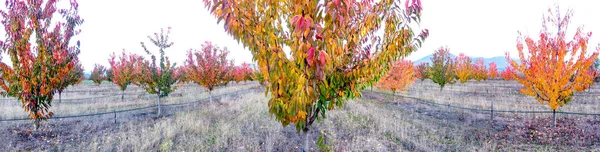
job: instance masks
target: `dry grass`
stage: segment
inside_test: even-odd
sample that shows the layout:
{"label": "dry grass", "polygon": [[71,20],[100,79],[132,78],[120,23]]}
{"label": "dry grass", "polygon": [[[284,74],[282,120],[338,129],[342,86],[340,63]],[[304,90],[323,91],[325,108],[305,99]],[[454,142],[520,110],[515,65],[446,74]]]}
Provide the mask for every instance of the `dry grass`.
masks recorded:
{"label": "dry grass", "polygon": [[[0,125],[0,128],[6,128],[7,132],[0,132],[0,140],[10,141],[0,146],[8,149],[0,151],[26,150],[77,151],[301,151],[303,136],[297,133],[293,125],[284,127],[268,113],[267,102],[269,97],[265,97],[262,88],[253,92],[224,97],[217,102],[204,102],[195,106],[174,107],[167,109],[164,117],[157,118],[152,115],[152,109],[147,113],[134,113],[118,115],[118,122],[114,124],[112,116],[105,116],[57,120],[49,120],[41,130],[30,131],[31,122],[18,122]],[[327,118],[317,121],[309,133],[312,140],[310,152],[320,150],[317,142],[319,137],[325,138],[325,147],[335,151],[514,151],[558,151],[569,150],[593,151],[599,149],[598,144],[587,146],[568,146],[521,141],[517,138],[510,140],[494,137],[505,131],[506,126],[510,126],[512,118],[497,117],[497,128],[490,128],[488,114],[463,111],[437,106],[432,106],[405,99],[398,99],[399,104],[390,103],[391,98],[380,94],[365,92],[363,98],[351,100],[345,106],[327,113]],[[205,97],[207,94],[195,93],[185,93],[179,97],[169,97],[167,103],[177,103]],[[258,86],[255,82],[247,85],[235,85],[217,90],[214,94],[221,94]],[[478,105],[465,102],[463,104]],[[86,106],[99,106],[89,104]],[[577,106],[575,101],[572,105]]]}
{"label": "dry grass", "polygon": [[[455,105],[466,107],[490,109],[493,100],[495,110],[515,110],[538,111],[550,111],[549,105],[540,103],[532,97],[522,95],[519,91],[521,85],[515,81],[491,80],[478,82],[476,81],[469,81],[464,84],[447,85],[441,92],[439,86],[430,80],[425,80],[424,82],[416,81],[414,85],[410,87],[408,91],[400,93],[401,95],[423,99],[439,103]],[[591,113],[600,113],[600,104],[597,102],[600,101],[600,85],[596,84],[588,90],[576,93],[572,101],[564,106],[559,108],[560,111]],[[547,114],[531,114],[531,116],[547,116]]]}
{"label": "dry grass", "polygon": [[[102,84],[101,86],[89,85],[78,85],[69,90],[63,92],[62,98],[62,102],[58,103],[58,98],[56,95],[50,110],[59,116],[64,116],[103,112],[108,112],[134,108],[144,107],[149,105],[156,104],[156,95],[149,94],[141,88],[131,85],[125,92],[125,99],[121,101],[121,91],[113,84]],[[195,84],[186,84],[174,92],[167,98],[161,98],[161,104],[169,104],[195,101],[208,98],[208,94],[205,89]],[[2,98],[0,101],[0,119],[27,118],[28,116],[21,107],[21,102],[13,98]],[[226,89],[217,89],[213,91],[213,95],[217,95],[225,93],[247,89],[257,85],[253,83],[232,84],[235,87],[226,87]]]}

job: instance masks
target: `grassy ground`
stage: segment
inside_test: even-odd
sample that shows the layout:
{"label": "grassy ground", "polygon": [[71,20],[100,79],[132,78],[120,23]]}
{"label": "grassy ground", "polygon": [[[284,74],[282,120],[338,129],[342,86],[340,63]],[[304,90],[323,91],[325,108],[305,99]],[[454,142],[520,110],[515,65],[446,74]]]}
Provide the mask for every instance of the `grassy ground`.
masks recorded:
{"label": "grassy ground", "polygon": [[[594,117],[565,116],[559,118],[558,127],[550,127],[548,116],[531,117],[527,115],[505,114],[498,115],[492,128],[488,113],[469,112],[450,108],[419,103],[414,100],[396,97],[394,102],[391,96],[372,92],[363,92],[363,98],[350,100],[345,106],[327,113],[326,118],[315,123],[309,134],[312,140],[311,151],[327,149],[338,151],[517,151],[597,151],[600,147],[600,120]],[[220,88],[221,94],[249,88],[253,91],[225,96],[215,101],[176,107],[165,107],[164,116],[156,118],[153,109],[142,111],[118,114],[116,123],[113,115],[109,115],[67,119],[51,119],[38,130],[32,130],[31,122],[27,121],[2,123],[0,136],[2,151],[26,150],[73,151],[301,151],[303,136],[297,133],[294,126],[284,127],[268,114],[267,103],[268,97],[264,97],[264,90],[255,83],[249,83]],[[182,93],[182,97],[170,97],[168,102],[176,103],[198,98],[200,93]],[[522,101],[533,105],[538,103],[533,100]],[[478,105],[475,103],[468,103],[465,105]],[[319,144],[319,137],[324,141]],[[576,107],[577,102],[571,103]],[[459,103],[461,101],[447,101]],[[413,90],[420,89],[414,86]]]}

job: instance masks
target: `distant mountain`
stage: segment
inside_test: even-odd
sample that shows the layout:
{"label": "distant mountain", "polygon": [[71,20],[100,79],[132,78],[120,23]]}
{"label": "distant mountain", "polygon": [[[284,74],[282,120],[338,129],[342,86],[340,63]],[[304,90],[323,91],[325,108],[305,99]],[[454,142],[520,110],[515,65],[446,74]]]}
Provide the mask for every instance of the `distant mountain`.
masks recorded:
{"label": "distant mountain", "polygon": [[[508,67],[508,62],[507,62],[505,57],[503,56],[497,56],[495,57],[487,58],[483,58],[486,65],[487,66],[489,66],[489,63],[493,62],[496,63],[498,71],[504,70],[507,65]],[[412,62],[416,65],[417,64],[419,64],[424,62],[428,63],[431,63],[431,58],[434,56],[431,54],[429,55],[424,57],[418,60]],[[473,62],[477,59],[483,57],[471,57]],[[450,54],[451,58],[454,58],[455,56],[456,55]],[[514,59],[517,60],[518,62],[518,59]]]}

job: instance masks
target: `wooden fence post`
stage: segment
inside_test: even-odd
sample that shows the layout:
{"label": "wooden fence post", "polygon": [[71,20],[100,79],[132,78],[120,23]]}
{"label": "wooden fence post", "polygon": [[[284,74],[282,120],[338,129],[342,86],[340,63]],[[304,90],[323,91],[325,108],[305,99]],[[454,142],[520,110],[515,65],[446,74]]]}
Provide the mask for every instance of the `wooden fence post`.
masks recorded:
{"label": "wooden fence post", "polygon": [[116,110],[113,110],[114,118],[114,123],[116,124],[117,123],[116,114]]}

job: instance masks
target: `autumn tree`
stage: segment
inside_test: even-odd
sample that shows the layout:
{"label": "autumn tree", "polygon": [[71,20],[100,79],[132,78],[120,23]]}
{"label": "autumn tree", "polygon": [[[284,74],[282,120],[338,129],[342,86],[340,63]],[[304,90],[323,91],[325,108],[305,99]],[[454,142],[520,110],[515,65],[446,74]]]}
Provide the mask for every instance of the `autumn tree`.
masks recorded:
{"label": "autumn tree", "polygon": [[[410,85],[413,84],[415,79],[414,74],[415,73],[413,64],[411,61],[402,59],[395,63],[382,79],[379,80],[377,87],[380,89],[388,90],[392,91],[393,95],[398,91],[400,92],[408,90]],[[394,100],[395,102],[395,97]]]}
{"label": "autumn tree", "polygon": [[593,69],[594,75],[594,82],[600,82],[600,58],[599,58],[597,59],[596,59],[592,67],[591,68]]}
{"label": "autumn tree", "polygon": [[[302,130],[307,131],[319,115],[325,117],[325,112],[343,104],[347,99],[361,96],[360,90],[377,82],[390,67],[394,61],[415,51],[427,35],[427,31],[414,34],[411,24],[419,22],[422,8],[420,0],[407,1],[404,5],[397,1],[388,0],[376,1],[291,1],[287,0],[279,1],[266,0],[260,1],[204,0],[206,6],[219,21],[224,21],[225,30],[233,37],[250,50],[258,66],[268,83],[267,91],[271,93],[271,98],[268,103],[270,113],[285,126],[291,123],[295,124],[298,131]],[[290,49],[288,53],[283,49]]]}
{"label": "autumn tree", "polygon": [[473,79],[474,79],[479,82],[479,81],[483,80],[487,80],[488,76],[488,73],[485,64],[484,59],[480,58],[476,59],[474,64],[472,65],[473,71],[473,75],[472,73]]}
{"label": "autumn tree", "polygon": [[106,80],[112,82],[113,82],[113,72],[112,67],[108,67],[106,70]]}
{"label": "autumn tree", "polygon": [[188,74],[186,74],[187,72],[187,67],[185,66],[180,66],[178,67],[177,67],[174,75],[177,75],[179,80],[178,81],[180,86],[184,84],[186,84],[190,82],[191,82],[190,78]]}
{"label": "autumn tree", "polygon": [[234,81],[237,82],[252,80],[252,77],[253,71],[248,63],[243,63],[242,65],[234,67],[232,72]]}
{"label": "autumn tree", "polygon": [[90,76],[92,81],[98,86],[99,85],[103,82],[102,81],[106,80],[106,71],[105,67],[99,64],[95,64]]}
{"label": "autumn tree", "polygon": [[129,53],[130,54],[126,54],[124,49],[121,56],[116,61],[116,56],[114,52],[113,53],[108,61],[111,67],[107,73],[110,73],[110,78],[115,85],[117,85],[122,92],[121,100],[125,99],[124,98],[124,93],[128,86],[133,83],[137,83],[135,79],[140,77],[139,73],[139,69],[140,63],[143,58],[141,56]]}
{"label": "autumn tree", "polygon": [[[524,75],[514,78],[524,86],[519,90],[524,94],[530,96],[534,96],[540,103],[549,105],[553,112],[553,125],[555,125],[556,118],[555,113],[558,108],[570,102],[575,92],[582,91],[593,83],[591,74],[588,70],[598,56],[600,47],[591,53],[587,53],[588,45],[588,41],[591,36],[592,32],[585,32],[582,27],[577,28],[576,32],[572,40],[567,40],[565,33],[572,16],[572,11],[570,10],[563,16],[559,13],[558,5],[553,13],[551,8],[548,11],[549,15],[543,17],[542,28],[539,40],[536,41],[528,36],[519,35],[518,39],[517,48],[520,62],[511,59],[507,53],[507,59],[512,67]],[[524,45],[527,45],[527,51],[524,50]]]}
{"label": "autumn tree", "polygon": [[460,53],[459,56],[455,57],[454,62],[454,68],[453,68],[457,79],[462,83],[464,83],[468,81],[468,80],[472,78],[473,70],[472,66],[471,65],[472,60],[471,57],[468,56],[463,53]]}
{"label": "autumn tree", "polygon": [[206,41],[201,47],[201,50],[193,50],[188,51],[187,56],[188,57],[185,62],[188,74],[191,80],[199,85],[204,87],[208,90],[209,94],[209,100],[212,101],[212,92],[216,86],[224,85],[229,82],[229,76],[233,69],[233,61],[226,59],[229,52],[225,46],[225,48],[221,48],[216,45],[214,45],[210,42]]}
{"label": "autumn tree", "polygon": [[492,62],[490,62],[489,65],[487,76],[490,79],[494,79],[498,77],[498,72],[496,63]]}
{"label": "autumn tree", "polygon": [[514,80],[516,76],[516,70],[509,65],[508,67],[507,65],[503,71],[501,71],[501,76],[504,80],[508,81],[510,80]]}
{"label": "autumn tree", "polygon": [[64,69],[61,69],[59,73],[65,73],[63,74],[59,74],[63,76],[62,77],[58,79],[58,80],[55,84],[57,88],[56,89],[56,90],[59,94],[59,102],[60,104],[61,100],[62,93],[67,87],[81,83],[83,80],[84,70],[82,66],[75,57],[75,60],[72,60],[73,63],[67,63],[73,65],[71,66],[61,67]]}
{"label": "autumn tree", "polygon": [[[36,127],[39,127],[39,123],[43,120],[50,118],[54,113],[48,110],[51,108],[53,96],[59,87],[57,83],[69,73],[66,69],[72,68],[80,51],[78,46],[71,46],[70,43],[72,37],[80,33],[79,26],[83,23],[83,19],[78,16],[78,3],[75,1],[70,1],[69,8],[57,8],[57,1],[50,1],[44,3],[42,0],[11,0],[6,2],[6,9],[0,10],[0,15],[2,15],[2,23],[6,31],[6,39],[0,42],[0,48],[2,53],[10,58],[10,63],[0,62],[0,87],[4,90],[0,93],[5,96],[11,96],[20,100],[25,111],[29,113],[29,118],[33,120]],[[53,17],[58,17],[57,13],[62,17],[57,20],[53,20]]]}
{"label": "autumn tree", "polygon": [[140,87],[144,88],[149,94],[157,94],[157,104],[158,110],[157,114],[159,117],[161,113],[160,104],[160,99],[169,95],[169,94],[177,89],[178,85],[174,84],[178,82],[178,76],[176,72],[176,63],[172,64],[167,56],[165,56],[165,50],[173,45],[173,42],[169,42],[170,27],[168,27],[166,34],[162,28],[160,34],[154,32],[154,37],[148,36],[148,39],[159,49],[158,51],[160,55],[159,61],[157,64],[157,57],[152,53],[148,50],[144,42],[140,42],[142,47],[146,53],[150,56],[150,60],[146,60],[142,59],[140,70],[140,76],[138,80]]}
{"label": "autumn tree", "polygon": [[423,82],[425,79],[429,78],[428,70],[429,66],[429,63],[425,62],[417,64],[417,65],[415,69],[415,77]]}
{"label": "autumn tree", "polygon": [[446,47],[441,47],[434,53],[432,59],[431,57],[432,64],[428,71],[431,80],[439,85],[440,85],[440,92],[446,84],[453,84],[456,82],[455,78],[455,74],[453,70],[453,61],[452,61],[450,56],[449,49]]}

